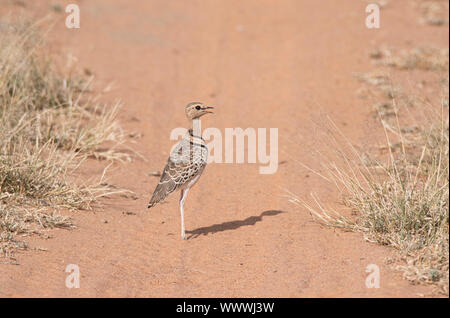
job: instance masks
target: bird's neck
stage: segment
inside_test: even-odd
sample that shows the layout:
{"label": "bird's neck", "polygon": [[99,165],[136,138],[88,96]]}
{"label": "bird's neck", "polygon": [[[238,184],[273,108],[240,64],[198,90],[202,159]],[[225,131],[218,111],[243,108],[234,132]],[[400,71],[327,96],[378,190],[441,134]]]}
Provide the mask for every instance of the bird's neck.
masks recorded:
{"label": "bird's neck", "polygon": [[191,120],[190,124],[190,128],[189,130],[191,134],[192,135],[201,137],[200,136],[202,135],[201,126],[201,122],[199,118]]}

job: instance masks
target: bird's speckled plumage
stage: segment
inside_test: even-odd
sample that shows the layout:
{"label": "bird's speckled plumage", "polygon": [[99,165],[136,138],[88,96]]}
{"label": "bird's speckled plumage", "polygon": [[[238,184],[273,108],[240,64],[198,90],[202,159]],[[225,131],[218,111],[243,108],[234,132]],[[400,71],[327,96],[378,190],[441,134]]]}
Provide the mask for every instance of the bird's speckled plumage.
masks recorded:
{"label": "bird's speckled plumage", "polygon": [[202,173],[206,165],[208,152],[207,147],[203,138],[199,136],[194,136],[191,128],[174,149],[171,154],[165,167],[160,180],[155,190],[149,203],[148,207],[152,207],[157,203],[161,201],[168,195],[178,189],[193,186],[189,183]]}

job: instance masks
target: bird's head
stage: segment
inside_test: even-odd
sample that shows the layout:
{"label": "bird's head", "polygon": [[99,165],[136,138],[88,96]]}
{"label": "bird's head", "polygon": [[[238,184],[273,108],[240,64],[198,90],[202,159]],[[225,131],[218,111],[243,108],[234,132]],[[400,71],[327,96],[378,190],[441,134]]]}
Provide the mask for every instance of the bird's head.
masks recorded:
{"label": "bird's head", "polygon": [[213,113],[213,112],[209,110],[214,109],[214,107],[207,106],[200,102],[192,102],[187,105],[185,109],[187,118],[191,120],[197,119],[204,115],[209,113]]}

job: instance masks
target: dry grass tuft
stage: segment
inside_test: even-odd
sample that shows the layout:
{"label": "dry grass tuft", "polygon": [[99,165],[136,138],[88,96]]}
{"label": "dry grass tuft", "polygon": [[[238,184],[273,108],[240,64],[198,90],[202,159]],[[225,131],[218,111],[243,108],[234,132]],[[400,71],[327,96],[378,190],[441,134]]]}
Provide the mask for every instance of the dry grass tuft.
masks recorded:
{"label": "dry grass tuft", "polygon": [[385,47],[373,50],[370,54],[370,57],[380,65],[389,66],[405,70],[411,70],[416,69],[430,71],[444,71],[448,69],[449,65],[449,52],[448,48],[439,48],[423,46],[423,47],[414,48],[409,50],[402,50],[398,53],[391,49]]}
{"label": "dry grass tuft", "polygon": [[[13,260],[13,250],[27,248],[17,237],[34,233],[43,234],[42,230],[55,227],[73,228],[69,218],[56,214],[55,209],[65,208],[72,209],[88,209],[97,198],[115,191],[102,184],[103,176],[99,176],[99,181],[79,185],[73,181],[74,172],[87,157],[124,160],[129,159],[129,155],[115,151],[115,147],[123,142],[123,134],[115,119],[119,108],[118,104],[111,107],[98,103],[94,97],[88,97],[87,92],[91,79],[87,80],[71,74],[63,75],[55,71],[50,59],[46,56],[42,39],[37,28],[29,23],[0,22],[0,254]],[[113,144],[112,148],[100,151],[98,146],[106,142]]]}
{"label": "dry grass tuft", "polygon": [[[388,152],[388,160],[384,160],[356,150],[334,126],[336,133],[331,136],[340,159],[324,158],[323,168],[329,173],[320,175],[335,185],[342,195],[342,203],[352,211],[352,216],[344,216],[332,208],[324,206],[317,197],[313,195],[314,204],[309,203],[290,192],[291,201],[307,208],[313,216],[325,225],[352,231],[361,231],[367,240],[396,248],[407,264],[400,267],[409,280],[414,283],[432,283],[439,287],[441,292],[448,293],[449,231],[449,191],[448,187],[449,173],[449,123],[443,107],[441,114],[425,125],[405,137],[400,126],[394,129],[382,121],[385,132]],[[400,140],[398,147],[393,139]]]}
{"label": "dry grass tuft", "polygon": [[[396,57],[390,50],[382,49],[371,52],[371,56],[379,65],[408,70],[417,69],[433,72],[439,77],[446,76],[441,82],[432,83],[433,97],[403,93],[398,86],[394,86],[388,71],[377,70],[370,73],[356,74],[357,79],[376,91],[367,90],[377,101],[373,108],[381,123],[385,137],[385,145],[376,149],[362,151],[353,146],[333,123],[327,134],[327,146],[336,152],[328,155],[320,154],[322,167],[320,171],[309,169],[335,186],[341,194],[341,203],[351,211],[346,214],[330,206],[325,206],[317,196],[312,193],[312,203],[288,191],[290,201],[307,209],[315,219],[327,226],[361,232],[368,241],[394,247],[398,252],[403,264],[398,266],[408,280],[415,284],[420,283],[431,284],[441,293],[448,294],[449,282],[449,107],[448,75],[449,59],[448,49],[420,48],[404,52]],[[441,91],[440,105],[433,104],[430,100],[435,100],[436,91]],[[412,87],[422,87],[418,92],[423,92],[423,83],[412,83]]]}
{"label": "dry grass tuft", "polygon": [[449,0],[415,0],[414,4],[420,12],[421,16],[419,21],[423,24],[438,26],[448,25],[449,21],[448,15],[449,7]]}
{"label": "dry grass tuft", "polygon": [[[400,87],[394,86],[391,80],[389,73],[383,71],[377,70],[372,72],[366,73],[355,73],[354,75],[359,81],[375,88],[381,93],[383,98],[391,99],[396,98],[400,93]],[[371,90],[365,89],[363,93],[359,96],[366,98],[368,94],[373,94]]]}

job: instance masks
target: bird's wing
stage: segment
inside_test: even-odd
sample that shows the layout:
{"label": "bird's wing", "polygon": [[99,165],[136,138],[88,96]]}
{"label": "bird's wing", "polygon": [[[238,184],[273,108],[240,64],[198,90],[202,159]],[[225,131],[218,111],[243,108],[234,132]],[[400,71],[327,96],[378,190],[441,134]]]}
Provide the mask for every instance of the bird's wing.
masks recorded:
{"label": "bird's wing", "polygon": [[176,163],[175,163],[169,159],[168,163],[165,167],[160,180],[152,196],[148,205],[149,208],[161,201],[169,194],[176,190],[179,187],[180,183],[178,182],[180,178],[178,175],[179,168],[178,168]]}
{"label": "bird's wing", "polygon": [[[205,164],[202,160],[195,160],[196,155],[188,141],[182,140],[172,152],[165,167],[160,180],[152,196],[148,205],[149,208],[161,201],[168,195],[191,180],[204,168]],[[189,151],[184,152],[183,149],[188,149],[182,147],[188,147]]]}

